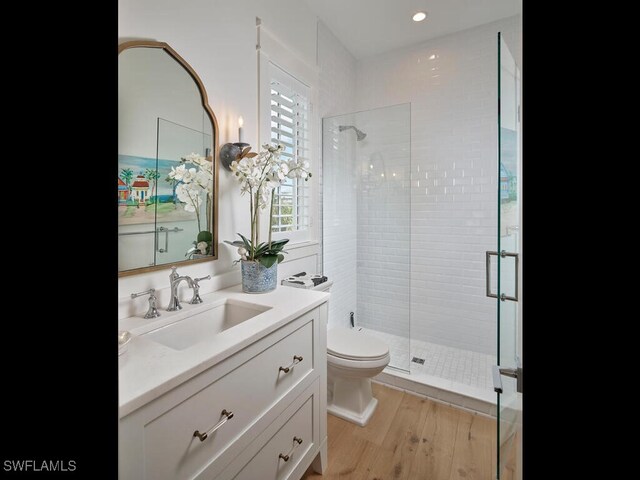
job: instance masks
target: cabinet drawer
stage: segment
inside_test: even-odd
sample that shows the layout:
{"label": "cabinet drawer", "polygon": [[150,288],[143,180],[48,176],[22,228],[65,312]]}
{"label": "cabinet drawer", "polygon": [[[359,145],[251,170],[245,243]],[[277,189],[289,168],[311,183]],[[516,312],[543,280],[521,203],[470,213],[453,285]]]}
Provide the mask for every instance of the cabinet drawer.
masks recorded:
{"label": "cabinet drawer", "polygon": [[282,480],[287,479],[306,454],[314,445],[313,424],[313,405],[314,397],[310,396],[304,403],[253,458],[233,479],[238,480]]}
{"label": "cabinet drawer", "polygon": [[[221,454],[268,410],[309,374],[313,369],[313,322],[311,318],[307,323],[165,413],[146,424],[144,428],[144,478],[152,480],[169,479],[174,480],[191,478],[199,473]],[[213,433],[211,428],[227,417],[222,414],[223,409],[234,414]],[[193,435],[197,431],[208,435],[203,441]],[[294,355],[303,359],[294,361]]]}

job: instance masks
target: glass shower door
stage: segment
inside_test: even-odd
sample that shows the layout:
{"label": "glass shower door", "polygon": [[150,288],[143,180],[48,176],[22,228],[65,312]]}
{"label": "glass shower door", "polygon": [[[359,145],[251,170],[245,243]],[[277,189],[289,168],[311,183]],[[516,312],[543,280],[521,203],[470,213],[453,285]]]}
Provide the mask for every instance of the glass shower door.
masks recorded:
{"label": "glass shower door", "polygon": [[331,117],[323,119],[322,199],[323,211],[323,273],[334,281],[329,306],[329,328],[352,326],[357,330],[379,338],[389,345],[391,356],[389,367],[410,372],[410,276],[411,272],[410,231],[411,196],[410,107],[408,103]]}
{"label": "glass shower door", "polygon": [[498,335],[497,365],[494,369],[494,384],[498,399],[497,432],[498,440],[497,479],[520,479],[519,459],[521,454],[522,412],[521,316],[520,305],[521,265],[521,194],[520,81],[520,71],[500,32],[498,38],[498,98],[499,104],[498,127],[499,142],[498,155],[498,231],[497,270]]}

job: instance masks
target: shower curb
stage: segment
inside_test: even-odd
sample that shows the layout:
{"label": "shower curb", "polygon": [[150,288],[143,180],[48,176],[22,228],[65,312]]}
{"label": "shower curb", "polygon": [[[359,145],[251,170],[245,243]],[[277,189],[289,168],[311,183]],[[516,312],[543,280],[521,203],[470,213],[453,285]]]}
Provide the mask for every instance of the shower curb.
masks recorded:
{"label": "shower curb", "polygon": [[420,396],[426,397],[432,400],[476,413],[491,417],[496,419],[497,413],[496,403],[484,399],[432,385],[416,381],[410,378],[410,375],[402,372],[396,371],[387,367],[385,370],[372,379],[374,382]]}

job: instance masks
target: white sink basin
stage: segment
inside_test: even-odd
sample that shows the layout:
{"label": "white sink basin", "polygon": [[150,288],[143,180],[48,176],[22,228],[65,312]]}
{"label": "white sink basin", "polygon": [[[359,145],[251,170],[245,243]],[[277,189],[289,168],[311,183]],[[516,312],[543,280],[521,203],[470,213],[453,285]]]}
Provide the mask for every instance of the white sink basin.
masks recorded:
{"label": "white sink basin", "polygon": [[210,309],[198,313],[144,334],[143,337],[176,350],[184,350],[194,345],[211,339],[220,333],[260,314],[270,309],[271,307],[242,302],[237,300],[226,299],[224,303],[214,306]]}

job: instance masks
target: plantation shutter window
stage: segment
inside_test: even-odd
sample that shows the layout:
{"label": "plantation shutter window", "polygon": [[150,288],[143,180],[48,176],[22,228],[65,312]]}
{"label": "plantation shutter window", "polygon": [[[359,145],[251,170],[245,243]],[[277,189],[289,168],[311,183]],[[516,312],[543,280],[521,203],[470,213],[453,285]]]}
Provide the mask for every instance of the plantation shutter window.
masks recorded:
{"label": "plantation shutter window", "polygon": [[[281,153],[281,158],[287,160],[310,161],[309,87],[270,62],[270,92],[271,142],[280,144],[284,147]],[[302,179],[287,179],[286,182],[277,188],[274,192],[274,198],[272,228],[272,232],[282,232],[306,230],[310,227],[310,183]]]}

